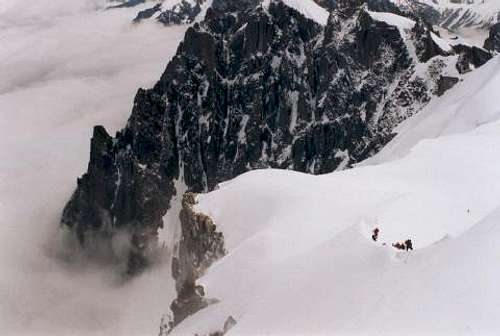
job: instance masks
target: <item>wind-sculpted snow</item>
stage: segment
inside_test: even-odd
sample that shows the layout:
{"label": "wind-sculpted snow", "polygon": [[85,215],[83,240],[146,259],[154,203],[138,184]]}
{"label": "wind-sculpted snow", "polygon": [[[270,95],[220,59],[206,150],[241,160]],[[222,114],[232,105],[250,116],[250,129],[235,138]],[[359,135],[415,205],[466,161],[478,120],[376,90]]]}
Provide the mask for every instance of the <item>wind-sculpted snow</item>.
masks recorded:
{"label": "wind-sculpted snow", "polygon": [[[316,177],[291,171],[273,170],[254,171],[222,184],[218,190],[199,196],[196,209],[210,216],[224,235],[228,254],[211,267],[198,282],[204,286],[207,296],[217,298],[220,302],[188,318],[175,329],[173,335],[208,334],[220,328],[227,316],[232,316],[238,322],[226,335],[283,334],[391,334],[427,335],[495,334],[500,330],[499,313],[500,292],[497,282],[500,272],[495,265],[500,254],[498,220],[500,213],[498,166],[500,154],[500,111],[494,103],[500,84],[500,59],[496,60],[484,68],[470,75],[426,110],[408,121],[407,133],[415,132],[423,139],[433,135],[433,140],[416,141],[410,152],[396,160]],[[400,253],[391,244],[412,239],[414,251]],[[394,147],[405,141],[403,136],[393,139]],[[375,227],[380,230],[375,242],[371,236]],[[433,127],[442,131],[435,135]],[[462,96],[468,87],[467,97]]]}

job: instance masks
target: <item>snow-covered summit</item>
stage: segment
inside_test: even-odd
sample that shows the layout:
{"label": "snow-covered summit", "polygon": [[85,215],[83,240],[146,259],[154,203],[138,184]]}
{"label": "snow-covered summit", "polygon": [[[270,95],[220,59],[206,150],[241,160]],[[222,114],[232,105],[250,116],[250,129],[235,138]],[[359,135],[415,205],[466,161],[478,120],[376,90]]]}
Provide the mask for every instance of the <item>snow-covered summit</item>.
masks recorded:
{"label": "snow-covered summit", "polygon": [[282,1],[286,5],[296,10],[301,13],[306,17],[313,20],[322,25],[326,25],[328,20],[329,14],[328,10],[323,7],[319,5],[313,0],[263,0],[261,4],[265,7],[269,7],[270,3],[274,1]]}
{"label": "snow-covered summit", "polygon": [[[134,21],[139,22],[146,19],[154,19],[166,25],[177,24],[184,24],[202,20],[207,10],[213,4],[218,5],[227,1],[234,1],[231,0],[158,0],[147,3],[146,8],[140,11]],[[249,3],[254,3],[265,7],[269,7],[270,3],[278,1],[282,2],[286,5],[300,12],[305,16],[323,25],[326,24],[329,14],[327,9],[323,6],[317,5],[322,1],[314,0],[262,0],[252,1],[248,0]]]}

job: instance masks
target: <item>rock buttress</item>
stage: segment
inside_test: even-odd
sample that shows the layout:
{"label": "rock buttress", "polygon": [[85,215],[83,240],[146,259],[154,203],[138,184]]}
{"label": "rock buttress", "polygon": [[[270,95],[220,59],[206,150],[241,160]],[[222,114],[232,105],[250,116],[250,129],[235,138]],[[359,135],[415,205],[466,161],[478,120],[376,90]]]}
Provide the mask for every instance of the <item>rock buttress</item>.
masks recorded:
{"label": "rock buttress", "polygon": [[204,298],[205,295],[203,287],[196,284],[196,280],[217,260],[225,255],[226,251],[224,247],[224,238],[222,233],[217,231],[217,227],[210,217],[202,213],[196,212],[193,208],[196,203],[196,194],[187,192],[183,197],[180,218],[182,234],[176,254],[172,262],[172,274],[175,280],[176,284],[177,297],[171,305],[171,309],[174,315],[173,327],[189,316],[209,305],[211,301]]}

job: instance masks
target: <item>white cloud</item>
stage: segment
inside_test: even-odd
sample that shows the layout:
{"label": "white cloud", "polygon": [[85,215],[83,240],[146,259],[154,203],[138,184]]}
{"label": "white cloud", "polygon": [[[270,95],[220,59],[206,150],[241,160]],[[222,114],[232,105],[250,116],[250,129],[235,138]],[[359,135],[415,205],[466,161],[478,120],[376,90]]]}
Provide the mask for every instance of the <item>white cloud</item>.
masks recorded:
{"label": "white cloud", "polygon": [[151,23],[136,26],[129,24],[138,8],[104,11],[105,0],[31,0],[20,2],[16,0],[2,0],[0,5],[0,132],[2,139],[0,146],[0,335],[105,335],[116,334],[137,335],[156,334],[161,313],[166,311],[173,294],[168,265],[125,285],[117,285],[108,272],[79,264],[79,270],[62,266],[50,256],[56,243],[60,212],[75,186],[76,178],[84,172],[88,161],[89,141],[93,124],[103,124],[112,132],[122,127],[130,113],[135,92],[139,86],[151,86],[159,77],[183,35],[185,27],[167,28]]}

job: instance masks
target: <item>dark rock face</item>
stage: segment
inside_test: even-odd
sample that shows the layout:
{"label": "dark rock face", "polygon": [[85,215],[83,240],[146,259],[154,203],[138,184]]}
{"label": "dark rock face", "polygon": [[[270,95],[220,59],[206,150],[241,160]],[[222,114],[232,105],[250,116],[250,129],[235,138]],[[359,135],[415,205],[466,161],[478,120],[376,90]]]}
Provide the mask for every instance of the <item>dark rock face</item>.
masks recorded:
{"label": "dark rock face", "polygon": [[318,5],[329,10],[333,10],[336,6],[337,0],[314,0]]}
{"label": "dark rock face", "polygon": [[459,59],[456,66],[460,73],[465,73],[483,65],[492,58],[492,55],[488,52],[480,48],[467,46],[460,44],[453,46],[455,53],[459,55]]}
{"label": "dark rock face", "polygon": [[436,10],[432,7],[428,5],[419,3],[415,3],[414,8],[412,9],[416,10],[418,16],[420,17],[430,24],[434,25],[438,25],[441,23],[442,17],[440,12]]}
{"label": "dark rock face", "polygon": [[459,79],[455,77],[441,76],[441,77],[438,84],[438,90],[437,92],[438,96],[442,96],[443,94],[454,86],[459,82]]}
{"label": "dark rock face", "polygon": [[495,51],[500,53],[500,22],[499,22],[490,28],[489,36],[486,41],[485,40],[484,48],[491,51]]}
{"label": "dark rock face", "polygon": [[433,33],[430,27],[424,22],[418,19],[415,26],[412,31],[419,37],[416,44],[416,52],[418,57],[421,62],[427,62],[431,59],[436,56],[447,56],[451,54],[442,50],[434,41],[431,35]]}
{"label": "dark rock face", "polygon": [[[173,182],[183,183],[190,191],[201,192],[212,190],[220,183],[249,170],[270,167],[322,174],[345,168],[376,153],[394,136],[393,130],[401,122],[423,107],[439,89],[440,73],[453,58],[434,43],[425,24],[418,24],[410,31],[405,32],[382,21],[375,21],[362,4],[346,6],[332,12],[327,26],[323,27],[280,2],[272,2],[269,8],[263,8],[258,0],[214,0],[213,6],[207,12],[205,21],[188,29],[185,38],[157,84],[151,89],[138,91],[130,119],[124,129],[111,138],[102,127],[96,127],[91,144],[91,158],[87,172],[78,181],[78,187],[63,213],[62,222],[76,233],[82,245],[94,236],[111,237],[118,232],[125,232],[131,236],[129,271],[134,272],[146,267],[154,251],[158,229],[163,226],[162,220],[176,191]],[[464,48],[460,52],[468,65],[486,56]]]}
{"label": "dark rock face", "polygon": [[194,211],[193,207],[196,203],[196,195],[192,193],[186,193],[183,197],[180,217],[182,232],[182,237],[179,244],[177,253],[172,262],[172,273],[176,283],[177,297],[171,305],[174,318],[172,327],[176,325],[188,316],[206,307],[213,302],[204,298],[204,292],[203,287],[196,285],[196,281],[208,268],[212,263],[226,254],[224,246],[224,239],[222,233],[218,232],[215,224],[210,217]]}
{"label": "dark rock face", "polygon": [[402,10],[391,1],[389,0],[365,0],[366,3],[369,10],[380,12],[388,12],[400,15],[401,14],[403,14]]}
{"label": "dark rock face", "polygon": [[174,126],[163,118],[165,105],[160,96],[149,91],[139,90],[130,119],[126,128],[117,134],[115,139],[111,138],[102,127],[95,127],[91,145],[91,155],[88,171],[78,181],[77,189],[63,211],[62,222],[75,232],[82,246],[86,245],[86,240],[101,237],[111,236],[117,232],[125,232],[131,237],[132,247],[129,260],[129,271],[145,268],[147,261],[153,256],[158,230],[163,225],[162,217],[165,213],[171,197],[175,192],[172,181],[178,173],[174,139],[170,135]]}

